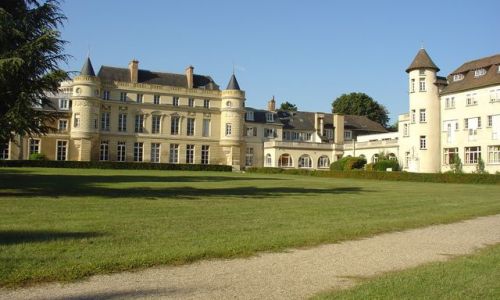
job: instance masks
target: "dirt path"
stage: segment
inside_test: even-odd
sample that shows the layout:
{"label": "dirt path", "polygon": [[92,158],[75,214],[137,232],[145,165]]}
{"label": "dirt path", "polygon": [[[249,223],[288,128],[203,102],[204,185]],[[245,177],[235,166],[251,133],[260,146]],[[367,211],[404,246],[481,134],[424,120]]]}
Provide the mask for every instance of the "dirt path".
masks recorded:
{"label": "dirt path", "polygon": [[394,233],[383,234],[367,239],[320,246],[316,248],[292,250],[282,253],[266,253],[247,259],[219,260],[203,261],[189,265],[176,267],[158,267],[136,272],[126,272],[117,274],[96,276],[81,282],[65,284],[52,283],[25,289],[11,290],[0,290],[0,299],[137,299],[141,298],[178,299],[302,299],[321,291],[353,285],[355,277],[374,275],[378,273],[408,268],[429,262],[446,260],[452,255],[466,254],[490,244],[500,243],[500,214],[447,225],[440,225]]}

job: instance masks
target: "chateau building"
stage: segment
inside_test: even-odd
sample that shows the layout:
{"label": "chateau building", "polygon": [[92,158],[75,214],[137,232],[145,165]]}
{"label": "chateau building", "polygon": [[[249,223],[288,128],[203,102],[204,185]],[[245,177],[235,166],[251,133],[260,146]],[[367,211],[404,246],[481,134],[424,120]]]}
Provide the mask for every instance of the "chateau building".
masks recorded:
{"label": "chateau building", "polygon": [[404,170],[415,172],[434,172],[447,171],[455,157],[461,157],[466,172],[475,171],[479,160],[483,159],[487,172],[500,172],[500,54],[466,63],[446,77],[437,76],[439,69],[423,48],[407,69],[409,84],[409,113],[399,116],[399,132],[389,132],[381,125],[361,116],[311,112],[293,112],[277,110],[274,98],[269,101],[265,110],[245,107],[245,92],[241,90],[236,77],[232,75],[226,88],[222,89],[208,76],[194,74],[194,68],[190,65],[183,74],[162,73],[139,69],[139,62],[133,59],[126,69],[104,66],[95,74],[90,58],[86,60],[79,75],[61,85],[60,92],[51,96],[53,106],[39,108],[58,111],[60,117],[52,126],[55,132],[39,137],[18,137],[7,145],[0,146],[0,159],[28,159],[34,153],[41,153],[50,160],[111,161],[232,165],[235,171],[249,166],[260,167],[327,169],[332,162],[344,156],[363,156],[370,162],[376,162],[381,152],[399,161]]}

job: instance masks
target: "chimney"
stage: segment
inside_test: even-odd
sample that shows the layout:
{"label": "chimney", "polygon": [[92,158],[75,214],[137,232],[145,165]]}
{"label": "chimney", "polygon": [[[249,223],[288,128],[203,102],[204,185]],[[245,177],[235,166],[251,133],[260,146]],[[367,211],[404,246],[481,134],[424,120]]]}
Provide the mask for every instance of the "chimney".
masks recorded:
{"label": "chimney", "polygon": [[194,67],[190,65],[185,70],[186,77],[187,81],[187,88],[193,88],[193,73]]}
{"label": "chimney", "polygon": [[133,59],[128,65],[130,73],[130,79],[132,83],[138,83],[138,67],[139,61],[138,61],[135,59]]}
{"label": "chimney", "polygon": [[268,101],[267,106],[267,110],[270,111],[274,112],[276,109],[276,103],[274,97],[274,95],[272,99]]}
{"label": "chimney", "polygon": [[334,114],[333,116],[334,136],[334,143],[337,144],[343,144],[344,142],[344,115]]}
{"label": "chimney", "polygon": [[324,136],[324,114],[319,113],[315,113],[315,129],[319,136]]}

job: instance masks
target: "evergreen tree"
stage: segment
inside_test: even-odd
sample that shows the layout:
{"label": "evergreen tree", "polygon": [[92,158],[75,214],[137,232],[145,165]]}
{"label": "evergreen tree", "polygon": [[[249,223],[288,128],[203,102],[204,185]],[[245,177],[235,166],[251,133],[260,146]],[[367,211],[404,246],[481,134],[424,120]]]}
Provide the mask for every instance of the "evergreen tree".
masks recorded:
{"label": "evergreen tree", "polygon": [[291,111],[296,112],[298,109],[296,105],[291,103],[287,101],[286,101],[282,103],[281,102],[280,110]]}

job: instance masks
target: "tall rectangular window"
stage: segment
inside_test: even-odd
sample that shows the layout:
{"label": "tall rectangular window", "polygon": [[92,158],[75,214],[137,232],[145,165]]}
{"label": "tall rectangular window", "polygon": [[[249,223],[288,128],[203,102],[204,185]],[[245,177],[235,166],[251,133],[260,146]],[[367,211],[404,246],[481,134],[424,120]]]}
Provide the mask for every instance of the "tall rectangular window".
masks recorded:
{"label": "tall rectangular window", "polygon": [[225,128],[225,136],[230,136],[232,133],[232,124],[230,123],[226,123]]}
{"label": "tall rectangular window", "polygon": [[443,154],[444,152],[443,163],[446,165],[453,164],[458,156],[458,148],[444,148]]}
{"label": "tall rectangular window", "polygon": [[59,160],[63,161],[67,160],[67,146],[68,142],[66,141],[57,141],[56,160]]}
{"label": "tall rectangular window", "polygon": [[170,144],[169,161],[169,163],[178,163],[179,161],[179,144]]}
{"label": "tall rectangular window", "polygon": [[202,134],[203,137],[209,137],[210,135],[210,123],[211,125],[210,119],[203,119],[203,123]]}
{"label": "tall rectangular window", "polygon": [[426,110],[424,109],[420,109],[419,112],[419,122],[421,123],[425,123],[426,121]]}
{"label": "tall rectangular window", "polygon": [[201,154],[201,164],[209,164],[209,145],[202,145]]}
{"label": "tall rectangular window", "polygon": [[254,121],[254,111],[247,111],[246,114],[246,120],[249,121]]}
{"label": "tall rectangular window", "polygon": [[122,162],[126,161],[126,142],[118,142],[117,145],[117,161]]}
{"label": "tall rectangular window", "polygon": [[493,163],[497,164],[500,163],[500,145],[495,145],[493,146],[488,146],[488,163]]}
{"label": "tall rectangular window", "polygon": [[465,147],[465,164],[477,164],[481,156],[481,147]]}
{"label": "tall rectangular window", "polygon": [[190,107],[194,107],[195,105],[195,99],[193,98],[189,98],[188,101],[188,106]]}
{"label": "tall rectangular window", "polygon": [[107,100],[111,99],[110,98],[110,91],[108,90],[103,90],[103,94],[102,99]]}
{"label": "tall rectangular window", "polygon": [[187,130],[186,134],[189,136],[193,136],[195,132],[195,119],[193,118],[187,118]]}
{"label": "tall rectangular window", "polygon": [[179,97],[173,97],[173,100],[172,105],[175,106],[179,106]]}
{"label": "tall rectangular window", "polygon": [[156,134],[160,133],[161,120],[161,116],[159,115],[153,115],[152,118],[152,124],[151,133]]}
{"label": "tall rectangular window", "polygon": [[137,94],[136,97],[136,102],[139,103],[143,103],[143,94]]}
{"label": "tall rectangular window", "polygon": [[425,78],[420,78],[419,81],[419,90],[420,92],[424,92],[426,91],[426,87]]}
{"label": "tall rectangular window", "polygon": [[134,151],[133,160],[136,162],[142,162],[143,160],[143,143],[141,142],[135,142],[134,145]]}
{"label": "tall rectangular window", "polygon": [[208,99],[204,99],[203,106],[205,108],[210,108],[210,100]]}
{"label": "tall rectangular window", "polygon": [[144,131],[144,115],[136,115],[135,118],[135,132],[138,133],[143,133]]}
{"label": "tall rectangular window", "polygon": [[101,115],[101,130],[104,131],[109,131],[110,129],[110,112],[103,112]]}
{"label": "tall rectangular window", "polygon": [[80,127],[80,113],[74,113],[73,125],[75,129],[76,128]]}
{"label": "tall rectangular window", "polygon": [[247,127],[246,130],[246,136],[255,136],[256,128],[254,127]]}
{"label": "tall rectangular window", "polygon": [[420,136],[420,149],[424,150],[427,149],[426,140],[426,136]]}
{"label": "tall rectangular window", "polygon": [[160,103],[160,95],[154,95],[153,98],[153,104],[159,105]]}
{"label": "tall rectangular window", "polygon": [[59,109],[64,110],[68,110],[69,108],[69,100],[65,98],[61,98],[60,100],[59,98]]}
{"label": "tall rectangular window", "polygon": [[275,138],[276,136],[275,129],[273,128],[264,128],[264,137],[269,138]]}
{"label": "tall rectangular window", "polygon": [[159,163],[160,162],[161,144],[159,143],[151,143],[151,162],[155,163]]}
{"label": "tall rectangular window", "polygon": [[416,118],[416,110],[412,109],[414,110],[411,110],[411,123],[415,123],[416,121],[415,122]]}
{"label": "tall rectangular window", "polygon": [[274,114],[272,113],[266,113],[266,122],[274,122]]}
{"label": "tall rectangular window", "polygon": [[415,79],[411,79],[410,90],[411,93],[414,93],[415,91]]}
{"label": "tall rectangular window", "polygon": [[68,120],[64,119],[60,119],[59,121],[58,119],[58,131],[63,132],[67,131],[68,124]]}
{"label": "tall rectangular window", "polygon": [[171,119],[171,134],[174,135],[178,135],[179,133],[179,129],[180,117],[176,116],[172,116]]}
{"label": "tall rectangular window", "polygon": [[29,153],[30,155],[36,153],[40,153],[40,140],[38,139],[30,139],[29,146]]}
{"label": "tall rectangular window", "polygon": [[108,161],[109,159],[109,142],[107,141],[101,141],[100,145],[100,149],[99,160],[102,161]]}
{"label": "tall rectangular window", "polygon": [[122,102],[126,102],[127,100],[127,93],[125,92],[121,92],[120,95],[120,101]]}
{"label": "tall rectangular window", "polygon": [[194,158],[195,146],[190,144],[189,144],[187,145],[186,146],[186,163],[189,164],[193,164],[194,162]]}
{"label": "tall rectangular window", "polygon": [[253,165],[254,149],[252,148],[246,148],[245,161],[245,166],[251,166]]}
{"label": "tall rectangular window", "polygon": [[127,115],[128,114],[122,113],[119,114],[118,123],[118,131],[121,132],[126,132],[127,130]]}
{"label": "tall rectangular window", "polygon": [[408,123],[404,123],[403,126],[403,135],[404,137],[408,137],[409,135],[409,125]]}
{"label": "tall rectangular window", "polygon": [[9,159],[9,142],[0,144],[0,160],[5,160]]}

